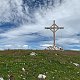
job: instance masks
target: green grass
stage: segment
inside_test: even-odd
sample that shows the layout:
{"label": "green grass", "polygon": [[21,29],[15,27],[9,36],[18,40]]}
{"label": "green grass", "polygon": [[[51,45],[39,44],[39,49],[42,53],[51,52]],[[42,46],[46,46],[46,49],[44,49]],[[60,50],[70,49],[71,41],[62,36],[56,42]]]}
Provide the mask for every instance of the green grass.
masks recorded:
{"label": "green grass", "polygon": [[[27,78],[24,80],[38,80],[37,78],[39,74],[45,74],[46,76],[46,80],[80,80],[80,67],[78,66],[76,66],[72,63],[76,63],[80,64],[80,54],[79,54],[80,52],[78,51],[54,51],[38,50],[7,50],[3,51],[0,51],[0,76],[1,76],[5,79],[3,80],[8,80],[8,75],[13,75],[15,79],[16,80],[23,80],[23,78]],[[36,52],[38,54],[35,56],[31,56],[30,53],[32,52]],[[22,68],[25,68],[26,71],[24,72],[23,73]],[[66,53],[73,53],[73,54],[73,56],[72,54],[70,55]],[[76,54],[75,55],[74,53],[78,53]]]}

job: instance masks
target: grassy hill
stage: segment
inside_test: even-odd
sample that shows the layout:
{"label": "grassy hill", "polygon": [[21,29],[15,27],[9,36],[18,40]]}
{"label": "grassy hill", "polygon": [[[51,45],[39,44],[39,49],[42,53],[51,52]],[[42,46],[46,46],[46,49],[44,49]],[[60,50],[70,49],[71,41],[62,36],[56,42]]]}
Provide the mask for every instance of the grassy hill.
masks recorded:
{"label": "grassy hill", "polygon": [[[4,51],[0,51],[0,76],[4,78],[4,80],[8,80],[9,76],[9,75],[13,75],[15,79],[13,80],[38,80],[38,78],[37,78],[39,74],[43,74],[46,75],[46,79],[44,80],[80,80],[80,65],[76,66],[77,65],[73,65],[75,64],[73,63],[80,64],[80,52],[78,51],[55,51],[39,50],[6,50]],[[35,52],[37,54],[35,55],[30,55],[31,52]],[[22,69],[23,67],[25,70],[24,72]]]}

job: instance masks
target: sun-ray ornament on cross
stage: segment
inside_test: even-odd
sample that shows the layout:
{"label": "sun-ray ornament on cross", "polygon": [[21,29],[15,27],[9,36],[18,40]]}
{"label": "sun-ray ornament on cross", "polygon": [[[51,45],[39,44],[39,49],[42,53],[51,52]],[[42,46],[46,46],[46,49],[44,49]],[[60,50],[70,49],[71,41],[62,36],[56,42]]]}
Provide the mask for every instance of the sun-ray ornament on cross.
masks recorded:
{"label": "sun-ray ornament on cross", "polygon": [[50,29],[53,33],[53,46],[51,46],[47,47],[51,50],[61,50],[63,48],[58,48],[56,45],[56,31],[60,29],[64,29],[64,27],[59,27],[55,22],[55,20],[54,20],[52,25],[49,27],[45,27],[45,29]]}

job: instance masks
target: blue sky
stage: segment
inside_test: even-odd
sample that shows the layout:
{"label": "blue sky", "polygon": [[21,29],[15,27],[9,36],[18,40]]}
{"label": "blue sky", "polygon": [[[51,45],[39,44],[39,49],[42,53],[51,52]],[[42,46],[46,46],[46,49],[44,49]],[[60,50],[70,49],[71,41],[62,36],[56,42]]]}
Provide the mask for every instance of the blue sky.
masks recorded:
{"label": "blue sky", "polygon": [[[34,8],[32,8],[31,3],[32,5],[35,0],[32,0],[32,2],[27,2],[23,4],[23,0],[0,0],[0,48],[1,50],[6,49],[25,49],[29,48],[30,49],[43,49],[49,46],[50,45],[52,45],[53,41],[52,42],[53,38],[52,33],[50,30],[45,30],[45,27],[49,27],[53,24],[53,20],[56,20],[57,25],[65,27],[64,28],[64,30],[58,30],[56,34],[56,45],[59,46],[63,47],[65,49],[76,50],[80,50],[80,5],[79,0],[64,0],[60,5],[59,1],[61,0],[54,0],[54,8],[51,4],[50,6],[51,2],[47,8],[45,3],[43,8],[39,7],[41,6],[36,6],[36,2],[33,6]],[[36,1],[40,1],[41,0],[36,0]],[[26,1],[28,0],[24,0],[24,2]],[[43,5],[42,2],[41,5]],[[35,5],[36,7],[34,7]]]}

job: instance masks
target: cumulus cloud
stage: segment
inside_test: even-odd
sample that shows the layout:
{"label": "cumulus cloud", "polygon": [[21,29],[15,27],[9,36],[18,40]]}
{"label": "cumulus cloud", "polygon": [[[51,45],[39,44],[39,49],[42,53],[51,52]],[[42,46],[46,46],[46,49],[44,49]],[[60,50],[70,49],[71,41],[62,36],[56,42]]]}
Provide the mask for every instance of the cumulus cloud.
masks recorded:
{"label": "cumulus cloud", "polygon": [[[64,30],[58,30],[56,35],[57,35],[56,41],[57,43],[58,44],[66,46],[66,48],[67,49],[68,49],[67,47],[69,47],[71,43],[72,44],[80,44],[80,40],[79,36],[76,35],[79,34],[80,34],[80,26],[79,28],[80,24],[79,22],[80,20],[80,5],[79,0],[64,0],[62,4],[60,5],[55,6],[57,7],[50,7],[50,9],[39,9],[35,11],[34,15],[36,22],[35,20],[35,24],[26,24],[28,23],[23,24],[18,27],[5,32],[0,34],[1,37],[5,37],[0,41],[1,42],[5,44],[9,43],[11,44],[15,44],[13,43],[22,44],[20,43],[24,44],[22,45],[29,44],[28,42],[29,40],[33,40],[33,41],[39,38],[36,38],[41,36],[28,35],[32,33],[36,33],[36,32],[45,37],[52,37],[52,34],[50,30],[46,30],[43,28],[51,26],[53,22],[54,18],[56,21],[56,22],[59,26],[63,26],[64,28]],[[9,0],[3,0],[1,4],[0,2],[0,8],[2,11],[0,13],[0,18],[1,17],[2,17],[0,21],[3,19],[4,19],[3,21],[5,20],[10,21],[12,17],[11,14],[13,14],[10,9],[10,5],[8,5],[6,4],[9,3]],[[23,18],[27,16],[22,12],[22,6],[21,8],[22,2],[22,0],[21,1],[21,2],[17,0],[16,0],[12,1],[12,3],[14,9],[16,4],[17,13],[18,12],[17,14]],[[43,45],[45,45],[49,42],[47,41],[49,40],[43,41],[39,41],[38,39],[40,46]],[[5,6],[3,5],[1,5],[3,4],[7,5],[5,9]],[[28,12],[27,9],[26,7],[26,12]],[[58,4],[57,1],[55,5]],[[49,41],[50,43],[52,40]],[[1,16],[2,15],[3,13],[3,16]],[[5,12],[6,10],[6,14]],[[61,37],[62,35],[62,39]],[[11,42],[8,42],[9,41]]]}

